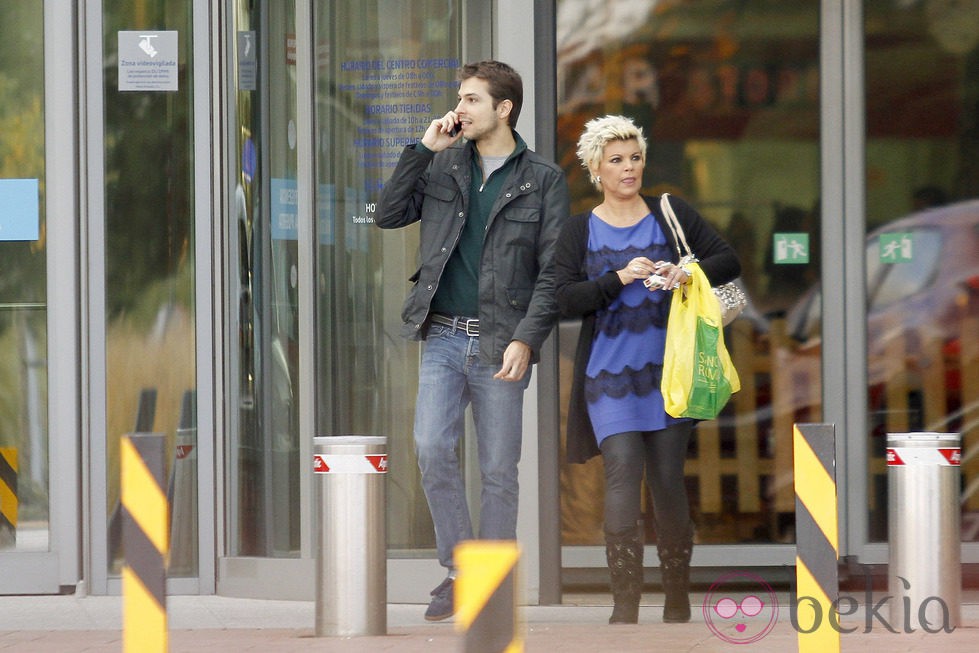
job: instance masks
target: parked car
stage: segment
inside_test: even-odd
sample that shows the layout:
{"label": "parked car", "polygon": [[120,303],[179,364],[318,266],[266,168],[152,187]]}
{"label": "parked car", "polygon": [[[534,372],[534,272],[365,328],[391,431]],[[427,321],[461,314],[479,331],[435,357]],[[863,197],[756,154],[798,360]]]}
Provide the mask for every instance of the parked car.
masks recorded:
{"label": "parked car", "polygon": [[[960,349],[963,320],[967,315],[979,313],[979,201],[969,201],[917,212],[889,223],[871,232],[866,240],[866,258],[868,382],[872,388],[899,374],[914,374],[929,365],[926,342],[933,339],[943,344],[944,355],[957,358]],[[816,342],[820,339],[821,293],[818,284],[806,292],[787,314],[788,333],[802,346]],[[910,260],[899,262],[882,262],[881,242],[887,249],[901,244],[908,248],[904,253]],[[888,353],[897,338],[906,356],[897,360]],[[947,383],[957,385],[957,372],[952,369]]]}

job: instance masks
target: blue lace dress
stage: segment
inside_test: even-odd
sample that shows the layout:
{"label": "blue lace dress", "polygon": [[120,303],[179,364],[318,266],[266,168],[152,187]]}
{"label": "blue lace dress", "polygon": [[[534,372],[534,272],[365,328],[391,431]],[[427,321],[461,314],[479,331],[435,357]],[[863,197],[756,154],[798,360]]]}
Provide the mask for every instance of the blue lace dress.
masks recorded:
{"label": "blue lace dress", "polygon": [[[672,293],[659,291],[651,292],[639,281],[627,285],[616,300],[596,314],[596,330],[584,386],[588,412],[599,445],[607,436],[632,431],[655,431],[678,421],[665,413],[660,387],[667,321]],[[593,214],[589,218],[588,249],[585,268],[589,279],[595,279],[607,272],[623,269],[636,256],[644,256],[653,261],[670,259],[671,252],[660,226],[651,214],[630,227],[613,227]]]}

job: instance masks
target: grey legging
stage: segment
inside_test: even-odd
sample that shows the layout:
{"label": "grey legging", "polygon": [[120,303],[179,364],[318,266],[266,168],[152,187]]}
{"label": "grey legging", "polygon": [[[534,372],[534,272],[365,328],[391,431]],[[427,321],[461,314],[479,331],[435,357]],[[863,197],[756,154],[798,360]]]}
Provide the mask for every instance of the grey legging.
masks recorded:
{"label": "grey legging", "polygon": [[647,483],[651,490],[656,527],[659,541],[680,539],[690,526],[689,503],[683,473],[688,443],[693,427],[693,421],[684,421],[659,431],[622,433],[605,438],[601,444],[605,473],[605,529],[608,533],[619,534],[633,529],[641,515],[641,481],[645,470]]}

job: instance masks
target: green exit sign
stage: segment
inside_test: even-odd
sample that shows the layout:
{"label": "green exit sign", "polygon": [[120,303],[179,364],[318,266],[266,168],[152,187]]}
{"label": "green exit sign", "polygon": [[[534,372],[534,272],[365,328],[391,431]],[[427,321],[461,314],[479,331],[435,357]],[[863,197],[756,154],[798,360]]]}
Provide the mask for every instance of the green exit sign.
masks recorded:
{"label": "green exit sign", "polygon": [[773,259],[775,264],[808,264],[810,260],[809,233],[775,233],[773,236],[774,258]]}
{"label": "green exit sign", "polygon": [[909,262],[913,260],[913,241],[911,233],[885,233],[880,235],[879,240],[880,263],[894,263]]}

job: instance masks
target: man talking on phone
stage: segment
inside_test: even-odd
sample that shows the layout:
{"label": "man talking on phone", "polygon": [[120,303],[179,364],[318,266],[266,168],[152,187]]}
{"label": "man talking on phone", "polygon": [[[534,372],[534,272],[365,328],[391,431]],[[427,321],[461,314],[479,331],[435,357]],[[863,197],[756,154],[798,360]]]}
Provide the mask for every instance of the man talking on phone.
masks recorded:
{"label": "man talking on phone", "polygon": [[531,151],[515,129],[523,98],[522,79],[508,64],[485,60],[461,67],[457,107],[431,122],[419,143],[406,147],[382,192],[375,219],[380,228],[400,228],[420,221],[419,264],[402,311],[403,336],[424,341],[414,426],[414,441],[423,486],[434,523],[439,561],[449,574],[434,590],[424,618],[437,622],[453,615],[454,547],[458,542],[475,538],[458,456],[466,406],[471,405],[482,483],[478,539],[515,540],[518,502],[518,464],[521,453],[523,396],[542,345],[557,319],[551,261],[555,241],[570,208],[567,185],[562,169]]}

